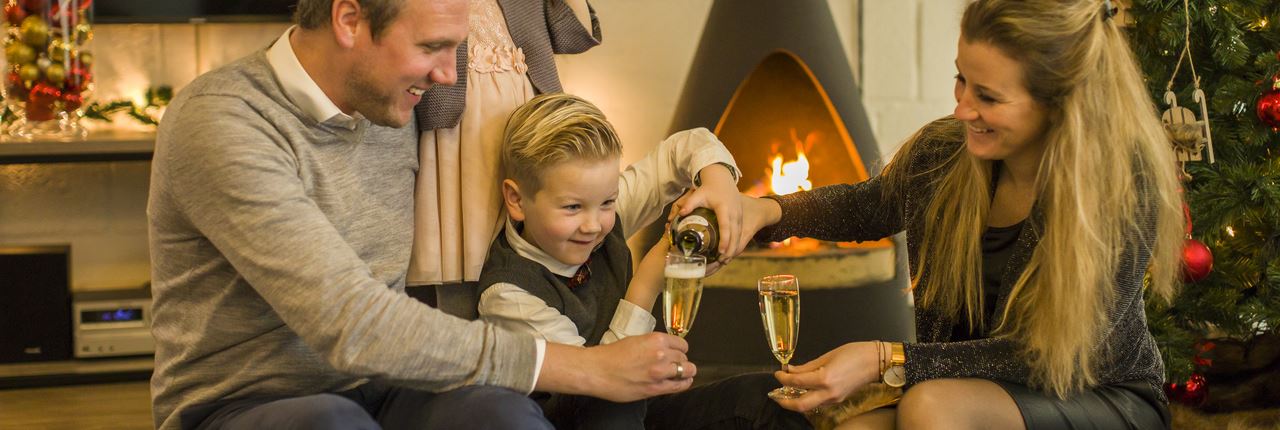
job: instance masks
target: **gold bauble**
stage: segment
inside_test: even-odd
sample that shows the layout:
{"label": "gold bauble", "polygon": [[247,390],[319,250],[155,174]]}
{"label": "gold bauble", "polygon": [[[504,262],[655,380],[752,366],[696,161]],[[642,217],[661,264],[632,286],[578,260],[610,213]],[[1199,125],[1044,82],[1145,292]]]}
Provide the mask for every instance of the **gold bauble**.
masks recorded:
{"label": "gold bauble", "polygon": [[84,45],[93,39],[93,32],[91,26],[86,22],[82,22],[75,27],[74,38],[77,45]]}
{"label": "gold bauble", "polygon": [[94,59],[92,53],[88,51],[81,51],[79,55],[79,61],[83,66],[88,67],[92,65]]}
{"label": "gold bauble", "polygon": [[34,49],[22,42],[15,41],[5,48],[5,56],[10,65],[25,64],[33,62],[35,60],[36,56]]}
{"label": "gold bauble", "polygon": [[40,72],[38,67],[35,64],[30,63],[21,65],[18,70],[18,75],[22,81],[33,81],[39,78]]}
{"label": "gold bauble", "polygon": [[56,86],[60,86],[65,82],[66,76],[66,70],[62,64],[51,64],[45,71],[45,76],[48,80],[48,81]]}
{"label": "gold bauble", "polygon": [[34,46],[42,46],[48,41],[49,35],[49,28],[47,24],[41,17],[32,15],[24,18],[20,26],[20,31],[21,39],[28,44]]}
{"label": "gold bauble", "polygon": [[64,61],[69,53],[69,50],[65,42],[61,39],[54,38],[49,45],[49,55],[51,60],[55,62],[60,62]]}

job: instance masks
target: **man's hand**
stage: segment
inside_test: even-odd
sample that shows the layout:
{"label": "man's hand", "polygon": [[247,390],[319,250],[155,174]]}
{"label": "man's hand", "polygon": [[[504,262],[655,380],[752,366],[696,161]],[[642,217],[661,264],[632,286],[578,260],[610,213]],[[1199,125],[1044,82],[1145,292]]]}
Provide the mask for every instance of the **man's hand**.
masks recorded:
{"label": "man's hand", "polygon": [[733,259],[745,246],[740,247],[736,246],[742,239],[743,208],[735,180],[728,168],[720,164],[713,164],[702,169],[699,174],[701,186],[686,194],[673,203],[669,221],[673,221],[675,217],[687,215],[695,208],[706,207],[714,211],[718,220],[720,237],[718,247],[719,257],[718,261],[723,265]]}
{"label": "man's hand", "polygon": [[682,391],[689,388],[697,371],[697,367],[686,359],[687,343],[679,337],[657,332],[644,335],[628,337],[610,344],[587,348],[548,343],[541,374],[535,390],[549,392],[588,395],[621,403]]}

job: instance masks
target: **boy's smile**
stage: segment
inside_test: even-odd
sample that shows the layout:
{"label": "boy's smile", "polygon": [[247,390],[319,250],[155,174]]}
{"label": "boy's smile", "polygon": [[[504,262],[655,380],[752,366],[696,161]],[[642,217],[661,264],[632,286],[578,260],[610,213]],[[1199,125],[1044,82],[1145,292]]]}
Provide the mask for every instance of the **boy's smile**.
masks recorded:
{"label": "boy's smile", "polygon": [[[507,201],[508,210],[513,220],[523,222],[521,237],[562,263],[573,265],[583,264],[613,228],[616,220],[615,205],[618,194],[619,157],[611,157],[604,160],[570,160],[555,165],[540,174],[542,186],[532,197],[524,190],[519,190],[518,202]],[[506,183],[519,187],[512,180]]]}

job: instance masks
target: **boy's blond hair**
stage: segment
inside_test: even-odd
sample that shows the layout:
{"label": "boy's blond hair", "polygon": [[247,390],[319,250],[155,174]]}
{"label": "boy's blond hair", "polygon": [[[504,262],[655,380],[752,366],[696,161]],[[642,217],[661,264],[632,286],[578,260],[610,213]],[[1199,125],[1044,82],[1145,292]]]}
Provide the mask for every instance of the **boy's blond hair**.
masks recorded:
{"label": "boy's blond hair", "polygon": [[515,110],[506,125],[501,152],[501,161],[505,178],[514,180],[520,185],[522,193],[531,196],[541,188],[541,175],[557,164],[573,160],[598,161],[621,155],[621,145],[615,131],[602,112],[593,104],[577,96],[561,93],[538,95]]}

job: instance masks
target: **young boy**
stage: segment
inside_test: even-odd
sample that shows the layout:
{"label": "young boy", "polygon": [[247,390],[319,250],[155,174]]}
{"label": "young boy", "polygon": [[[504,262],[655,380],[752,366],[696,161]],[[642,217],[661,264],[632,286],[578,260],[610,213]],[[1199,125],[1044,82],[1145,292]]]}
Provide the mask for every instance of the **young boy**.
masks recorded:
{"label": "young boy", "polygon": [[[501,152],[503,173],[502,193],[509,220],[492,245],[479,280],[479,316],[504,327],[531,332],[551,342],[590,346],[653,331],[657,322],[650,312],[663,285],[664,257],[669,246],[664,238],[645,255],[633,276],[631,255],[625,238],[658,218],[664,206],[703,179],[720,181],[717,186],[734,187],[726,198],[737,198],[735,183],[739,175],[732,157],[715,136],[705,129],[688,130],[669,137],[644,159],[619,174],[621,146],[611,125],[593,104],[569,94],[548,94],[536,97],[515,111],[508,123]],[[557,428],[643,428],[645,410],[643,401],[621,405],[602,400],[571,396],[553,396],[543,401],[544,411]]]}

